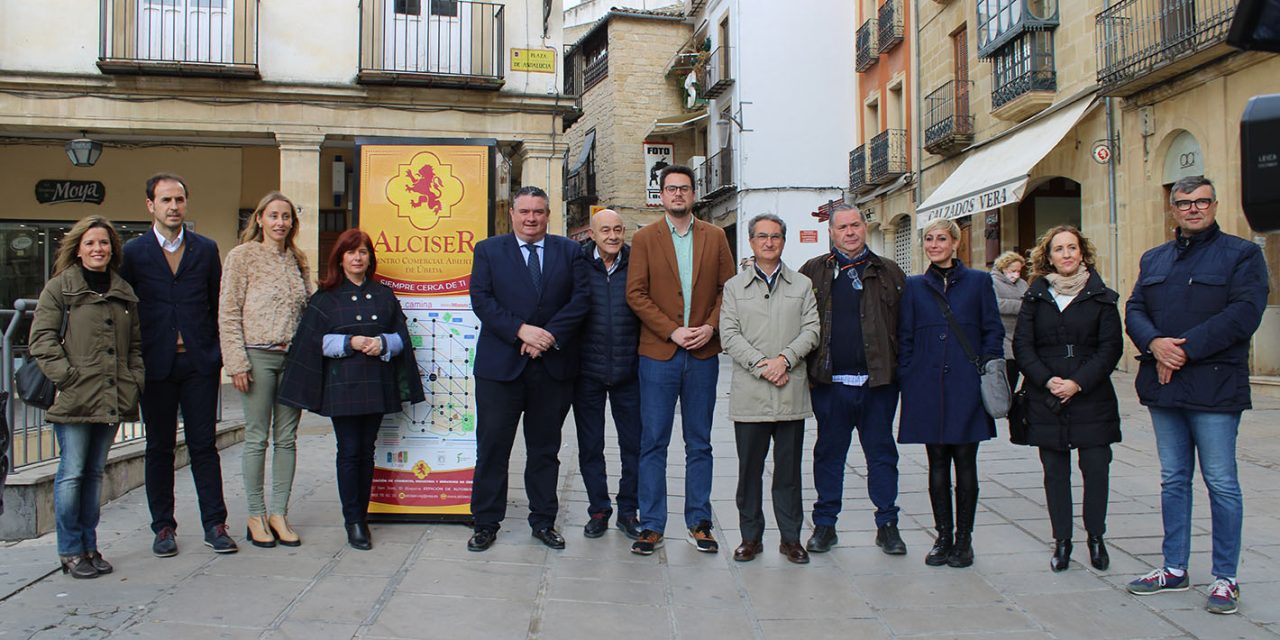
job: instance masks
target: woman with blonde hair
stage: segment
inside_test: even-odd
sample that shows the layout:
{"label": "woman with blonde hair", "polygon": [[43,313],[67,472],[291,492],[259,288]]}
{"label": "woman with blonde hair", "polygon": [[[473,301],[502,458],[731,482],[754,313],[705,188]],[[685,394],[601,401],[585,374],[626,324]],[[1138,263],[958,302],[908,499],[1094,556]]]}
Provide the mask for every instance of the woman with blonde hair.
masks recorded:
{"label": "woman with blonde hair", "polygon": [[1109,465],[1112,459],[1111,444],[1121,439],[1118,403],[1110,377],[1123,352],[1123,333],[1117,307],[1118,293],[1106,287],[1096,270],[1093,244],[1071,225],[1053,227],[1042,236],[1031,256],[1033,279],[1018,317],[1013,347],[1020,370],[1026,375],[1028,444],[1039,447],[1047,504],[1056,548],[1049,564],[1054,572],[1067,569],[1072,549],[1072,512],[1070,450],[1076,449],[1083,481],[1083,515],[1091,564],[1098,570],[1108,569],[1109,557],[1103,543],[1109,488]]}
{"label": "woman with blonde hair", "polygon": [[57,250],[54,275],[42,290],[31,326],[29,353],[57,389],[56,399],[44,416],[52,425],[61,452],[54,483],[54,506],[58,551],[63,571],[78,579],[91,578],[114,571],[98,550],[96,533],[99,517],[105,462],[121,421],[136,421],[144,377],[137,299],[131,286],[118,274],[121,263],[121,240],[110,221],[97,215],[80,219],[64,237]]}
{"label": "woman with blonde hair", "polygon": [[[314,287],[307,277],[307,259],[294,243],[298,230],[297,209],[281,192],[272,191],[261,199],[241,236],[241,244],[228,252],[223,269],[219,307],[219,331],[225,370],[242,396],[246,426],[242,470],[249,515],[246,536],[257,547],[296,546],[302,542],[288,523],[287,515],[296,462],[296,431],[301,411],[275,401],[291,340]],[[265,455],[269,435],[273,443],[270,516],[264,497]]]}
{"label": "woman with blonde hair", "polygon": [[1024,257],[1013,251],[1006,251],[995,259],[991,273],[993,287],[996,294],[1000,316],[1005,328],[1003,347],[1008,380],[1011,389],[1016,389],[1019,373],[1013,353],[1012,342],[1019,310],[1022,304],[1022,296],[1027,291],[1028,285],[1021,275],[1027,261]]}
{"label": "woman with blonde hair", "polygon": [[[979,443],[995,436],[995,424],[981,402],[979,370],[968,351],[983,362],[1002,358],[1003,327],[989,277],[964,265],[955,255],[961,231],[953,220],[932,221],[923,230],[923,251],[931,264],[924,274],[908,277],[903,288],[898,327],[901,400],[898,442],[925,444],[929,465],[929,492],[937,533],[935,544],[926,557],[926,565],[935,566],[967,567],[973,563],[972,537],[978,494],[977,455]],[[954,520],[951,494],[953,466],[956,474]]]}

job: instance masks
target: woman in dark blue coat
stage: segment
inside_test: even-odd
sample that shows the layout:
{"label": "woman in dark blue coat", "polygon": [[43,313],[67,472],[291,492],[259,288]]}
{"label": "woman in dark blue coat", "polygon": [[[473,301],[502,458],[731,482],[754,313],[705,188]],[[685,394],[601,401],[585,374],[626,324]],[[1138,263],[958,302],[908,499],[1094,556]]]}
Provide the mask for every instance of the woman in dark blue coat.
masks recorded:
{"label": "woman in dark blue coat", "polygon": [[279,402],[331,417],[337,442],[337,483],[350,547],[365,550],[372,548],[367,518],[374,466],[374,445],[384,414],[401,412],[403,402],[423,402],[424,395],[403,312],[392,290],[373,279],[377,260],[368,234],[353,228],[340,235],[328,259],[328,273],[309,302],[293,339],[280,388]]}
{"label": "woman in dark blue coat", "polygon": [[[1003,358],[1004,329],[989,275],[968,268],[953,256],[959,241],[959,228],[952,220],[935,220],[923,229],[923,248],[931,264],[924,275],[908,277],[904,286],[899,316],[899,378],[902,384],[898,442],[925,444],[929,462],[929,490],[938,538],[925,559],[929,566],[967,567],[973,563],[972,536],[978,493],[976,459],[979,442],[995,436],[994,422],[982,406],[979,373],[952,330],[940,303],[944,298],[970,347],[982,361]],[[951,494],[951,467],[956,471],[954,523]]]}
{"label": "woman in dark blue coat", "polygon": [[1028,443],[1039,448],[1043,468],[1047,506],[1056,543],[1050,566],[1054,572],[1068,568],[1072,546],[1071,448],[1077,450],[1084,487],[1083,514],[1092,566],[1106,571],[1110,561],[1103,542],[1109,487],[1110,444],[1121,440],[1118,404],[1110,376],[1123,352],[1123,335],[1117,306],[1118,294],[1107,287],[1094,269],[1094,247],[1075,227],[1063,225],[1049,230],[1038,243],[1031,256],[1033,279],[1019,314],[1013,345],[1019,369],[1026,375]]}

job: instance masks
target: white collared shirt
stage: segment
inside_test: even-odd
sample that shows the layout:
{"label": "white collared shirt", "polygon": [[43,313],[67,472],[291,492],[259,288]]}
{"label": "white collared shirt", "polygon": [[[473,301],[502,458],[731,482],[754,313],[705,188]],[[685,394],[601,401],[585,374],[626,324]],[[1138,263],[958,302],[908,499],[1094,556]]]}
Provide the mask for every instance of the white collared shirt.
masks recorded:
{"label": "white collared shirt", "polygon": [[[613,262],[607,267],[607,275],[613,275],[613,274],[619,266],[621,253],[615,255]],[[601,254],[597,245],[594,250],[594,258],[604,262]]]}
{"label": "white collared shirt", "polygon": [[177,252],[181,246],[184,239],[185,231],[185,225],[181,227],[178,234],[174,240],[170,241],[153,226],[153,232],[163,249],[167,252],[172,254]]}

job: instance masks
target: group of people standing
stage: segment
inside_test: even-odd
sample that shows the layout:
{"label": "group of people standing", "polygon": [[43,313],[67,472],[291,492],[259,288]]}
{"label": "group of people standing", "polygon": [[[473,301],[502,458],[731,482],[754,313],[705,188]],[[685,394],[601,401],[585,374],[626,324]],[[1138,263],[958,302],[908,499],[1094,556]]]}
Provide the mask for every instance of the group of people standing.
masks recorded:
{"label": "group of people standing", "polygon": [[[924,561],[931,566],[967,567],[974,562],[973,537],[978,495],[978,446],[998,433],[979,393],[985,362],[1003,359],[1010,387],[1022,380],[1027,443],[1039,449],[1054,546],[1050,569],[1067,570],[1072,552],[1071,450],[1075,450],[1084,483],[1083,517],[1091,566],[1104,571],[1111,561],[1104,541],[1112,444],[1121,441],[1119,402],[1109,377],[1124,352],[1118,293],[1107,287],[1096,269],[1097,251],[1079,229],[1065,225],[1047,230],[1027,258],[1011,252],[999,257],[990,275],[970,268],[956,257],[961,232],[953,220],[934,220],[921,229],[926,271],[913,277],[866,245],[865,217],[854,206],[836,206],[828,219],[832,250],[793,270],[782,260],[787,224],[772,213],[755,216],[746,230],[753,255],[736,274],[723,231],[692,216],[693,176],[686,167],[670,166],[659,176],[664,217],[638,231],[628,247],[619,214],[607,209],[592,217],[591,242],[581,251],[546,232],[548,198],[537,188],[520,192],[511,213],[514,233],[477,244],[472,297],[483,324],[476,371],[481,383],[500,382],[507,401],[479,404],[475,531],[467,548],[481,552],[493,545],[505,513],[508,460],[521,413],[530,457],[525,471],[534,537],[555,549],[566,543],[555,527],[558,427],[572,405],[578,434],[580,468],[589,499],[586,538],[602,536],[613,514],[603,456],[605,399],[612,405],[621,459],[615,526],[634,541],[631,552],[648,556],[664,544],[667,508],[666,465],[678,399],[685,447],[684,512],[688,540],[698,551],[718,552],[709,505],[711,474],[710,430],[721,348],[734,362],[729,409],[739,461],[737,499],[742,540],[732,557],[748,562],[764,551],[763,469],[771,447],[774,461],[772,496],[782,555],[799,565],[837,545],[846,458],[856,430],[866,461],[868,494],[875,507],[876,545],[892,556],[908,552],[898,529],[898,444],[925,444],[936,538]],[[1168,203],[1178,224],[1175,240],[1148,251],[1126,310],[1128,335],[1139,349],[1138,395],[1152,413],[1161,462],[1166,566],[1127,585],[1138,596],[1187,588],[1191,474],[1198,451],[1212,502],[1215,576],[1206,608],[1215,613],[1235,612],[1242,511],[1233,450],[1241,411],[1249,407],[1247,346],[1260,321],[1268,290],[1265,264],[1256,245],[1223,233],[1214,220],[1218,203],[1211,182],[1198,176],[1175,183]],[[801,545],[804,510],[801,496],[804,420],[815,416],[813,532]]]}
{"label": "group of people standing", "polygon": [[[532,535],[552,549],[566,546],[557,528],[560,430],[572,406],[588,503],[586,538],[604,536],[612,517],[638,555],[651,555],[666,542],[668,452],[679,402],[685,453],[684,517],[688,540],[699,552],[718,552],[710,504],[712,469],[711,432],[721,349],[734,362],[729,409],[739,461],[737,503],[742,540],[732,557],[745,563],[764,551],[763,472],[771,447],[774,461],[772,492],[781,555],[799,565],[837,545],[846,460],[855,430],[866,460],[868,494],[875,507],[876,545],[889,555],[907,554],[899,529],[897,444],[924,444],[936,538],[924,561],[933,567],[972,565],[979,443],[996,436],[996,424],[981,401],[980,377],[986,362],[1004,359],[1009,383],[1025,394],[1027,443],[1039,448],[1053,539],[1052,571],[1069,567],[1073,536],[1070,452],[1075,449],[1084,482],[1084,525],[1091,565],[1104,571],[1110,563],[1104,542],[1111,445],[1121,440],[1119,405],[1110,377],[1124,350],[1117,292],[1104,285],[1089,238],[1070,225],[1048,229],[1026,260],[1013,252],[999,257],[988,276],[956,258],[961,233],[953,220],[932,220],[921,229],[926,271],[913,277],[866,245],[866,219],[854,206],[836,206],[829,219],[831,250],[794,270],[782,261],[787,224],[774,214],[756,215],[746,229],[753,256],[739,272],[722,229],[693,217],[694,175],[686,166],[668,166],[659,177],[664,217],[638,231],[628,247],[621,217],[610,209],[593,215],[588,246],[548,233],[549,197],[535,186],[518,190],[510,212],[512,232],[476,243],[471,281],[471,304],[482,325],[474,360],[477,394],[477,455],[471,504],[475,525],[467,549],[481,553],[493,545],[506,514],[510,453],[522,423],[527,458],[524,473]],[[337,441],[337,484],[350,547],[372,548],[367,520],[376,436],[384,415],[424,398],[403,313],[392,291],[374,280],[377,262],[370,236],[354,228],[339,236],[317,290],[309,281],[306,256],[296,247],[297,208],[279,191],[264,196],[222,268],[215,243],[183,227],[189,193],[181,177],[161,173],[146,182],[153,231],[123,245],[109,220],[93,215],[78,222],[64,238],[32,323],[30,352],[60,391],[48,414],[63,452],[54,488],[59,551],[64,572],[83,579],[113,571],[98,549],[95,533],[104,463],[119,422],[143,417],[147,429],[146,486],[157,557],[176,555],[173,472],[178,410],[182,417],[207,545],[220,554],[238,550],[228,531],[214,424],[222,366],[243,398],[246,424],[242,473],[249,515],[245,538],[258,547],[302,544],[287,518],[300,409],[331,417]],[[1235,465],[1235,440],[1241,413],[1250,407],[1247,354],[1268,294],[1266,266],[1258,246],[1220,231],[1213,184],[1197,176],[1175,182],[1169,196],[1177,237],[1146,253],[1126,310],[1126,330],[1139,352],[1138,397],[1150,409],[1162,470],[1165,565],[1127,585],[1141,595],[1188,589],[1192,471],[1198,454],[1212,507],[1214,581],[1206,608],[1219,614],[1236,611],[1242,506]],[[804,421],[815,416],[813,532],[801,545]],[[612,407],[621,459],[615,514],[604,458],[605,401]],[[273,444],[270,505],[263,490],[267,442]]]}
{"label": "group of people standing", "polygon": [[[409,352],[405,320],[393,293],[371,279],[375,266],[370,238],[354,229],[340,235],[318,293],[309,276],[306,256],[297,248],[298,210],[286,196],[274,191],[263,197],[223,265],[215,242],[185,227],[189,193],[185,181],[175,174],[155,174],[146,183],[146,206],[154,221],[150,231],[124,245],[110,220],[92,215],[76,223],[60,243],[53,276],[43,289],[32,322],[29,352],[59,391],[47,414],[61,450],[53,500],[61,569],[76,578],[94,578],[114,570],[98,549],[96,533],[105,463],[120,422],[142,419],[146,427],[145,487],[152,520],[152,554],[164,558],[178,554],[174,498],[174,470],[179,410],[199,505],[204,544],[220,554],[239,550],[228,528],[215,426],[223,366],[243,399],[246,427],[242,470],[248,513],[246,539],[257,547],[300,546],[301,537],[286,520],[296,461],[296,433],[301,408],[332,417],[338,439],[337,476],[350,545],[370,548],[366,513],[372,478],[373,440],[383,414],[400,411],[401,401],[422,401],[421,384]],[[270,509],[264,496],[266,448],[272,446]]]}

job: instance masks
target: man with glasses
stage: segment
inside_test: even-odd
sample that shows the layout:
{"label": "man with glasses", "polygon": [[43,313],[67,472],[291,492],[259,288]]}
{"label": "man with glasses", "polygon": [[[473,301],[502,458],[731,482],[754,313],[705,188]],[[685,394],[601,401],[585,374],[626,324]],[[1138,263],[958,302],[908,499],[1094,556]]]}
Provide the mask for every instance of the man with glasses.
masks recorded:
{"label": "man with glasses", "polygon": [[1137,596],[1189,589],[1191,580],[1187,572],[1190,552],[1193,472],[1198,458],[1211,505],[1213,581],[1205,608],[1214,614],[1236,613],[1240,592],[1236,579],[1243,520],[1242,493],[1238,481],[1235,448],[1241,413],[1251,407],[1248,361],[1250,339],[1259,326],[1268,296],[1268,272],[1259,246],[1223,232],[1215,220],[1218,204],[1213,184],[1201,175],[1176,180],[1170,192],[1170,210],[1178,226],[1175,239],[1146,252],[1141,259],[1139,277],[1126,306],[1126,331],[1141,353],[1136,385],[1140,402],[1149,408],[1161,466],[1161,501],[1164,530],[1162,566],[1128,584],[1128,590]]}
{"label": "man with glasses", "polygon": [[799,271],[813,281],[820,321],[820,337],[817,350],[808,361],[808,374],[818,431],[814,452],[813,472],[817,498],[812,516],[814,530],[805,547],[811,552],[826,553],[838,540],[835,527],[842,504],[845,463],[853,432],[856,428],[866,461],[868,493],[875,507],[876,543],[887,555],[905,555],[906,547],[897,528],[898,457],[892,425],[899,398],[896,379],[898,306],[906,276],[896,263],[873,253],[865,244],[867,226],[863,214],[850,204],[834,206],[829,222],[832,250],[805,263]]}
{"label": "man with glasses", "polygon": [[818,343],[819,321],[811,280],[783,264],[781,257],[785,243],[786,225],[777,215],[761,213],[750,220],[748,232],[755,263],[731,279],[724,287],[720,324],[722,345],[734,362],[729,414],[732,419],[739,462],[737,501],[742,541],[732,555],[737,562],[752,561],[763,549],[764,518],[762,503],[764,463],[772,442],[774,447],[773,506],[780,537],[779,551],[792,563],[807,564],[810,558],[799,538],[804,515],[801,494],[801,462],[805,418],[812,416],[804,359]]}
{"label": "man with glasses", "polygon": [[719,547],[713,535],[710,499],[713,460],[710,438],[719,365],[716,357],[721,349],[717,331],[724,283],[735,274],[735,264],[722,228],[693,217],[693,170],[681,165],[671,165],[660,172],[661,199],[665,214],[662,219],[639,230],[634,236],[627,285],[627,301],[640,320],[639,361],[641,432],[638,485],[641,532],[631,549],[634,554],[650,555],[662,545],[667,516],[667,454],[673,428],[675,402],[680,401],[685,453],[685,517],[690,542],[700,552],[715,553]]}

